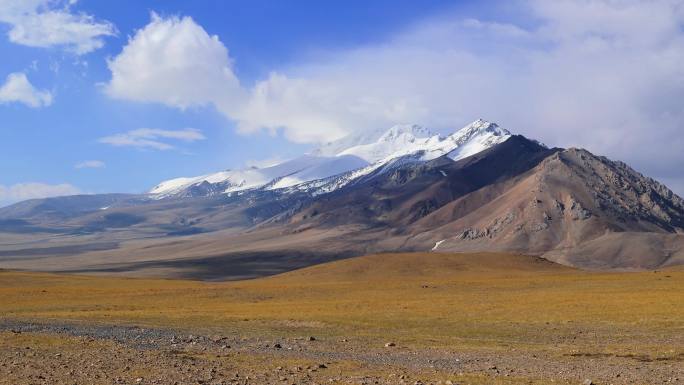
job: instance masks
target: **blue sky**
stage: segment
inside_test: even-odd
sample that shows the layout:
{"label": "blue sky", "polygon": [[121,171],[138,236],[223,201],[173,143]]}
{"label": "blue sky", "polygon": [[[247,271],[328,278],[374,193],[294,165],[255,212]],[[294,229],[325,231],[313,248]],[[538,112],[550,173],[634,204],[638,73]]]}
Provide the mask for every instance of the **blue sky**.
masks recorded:
{"label": "blue sky", "polygon": [[683,8],[680,1],[617,3],[597,0],[479,2],[470,1],[191,1],[0,0],[0,205],[27,198],[70,193],[144,192],[163,179],[201,174],[261,161],[293,157],[322,142],[360,131],[402,123],[418,123],[437,130],[456,129],[480,117],[492,120],[513,131],[562,147],[577,146],[627,162],[635,168],[668,184],[680,194],[684,192],[682,121],[684,93],[684,57]]}

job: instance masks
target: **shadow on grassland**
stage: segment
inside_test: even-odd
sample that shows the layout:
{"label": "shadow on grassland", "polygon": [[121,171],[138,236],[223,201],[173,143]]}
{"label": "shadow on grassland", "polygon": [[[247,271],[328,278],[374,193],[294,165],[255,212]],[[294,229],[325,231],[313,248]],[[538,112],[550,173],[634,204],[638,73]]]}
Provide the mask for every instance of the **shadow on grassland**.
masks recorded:
{"label": "shadow on grassland", "polygon": [[65,273],[76,273],[81,274],[98,273],[127,274],[140,273],[144,275],[159,276],[166,278],[214,281],[245,280],[274,275],[314,265],[357,256],[357,253],[344,253],[328,254],[286,250],[274,252],[263,252],[233,253],[224,255],[201,258],[167,260],[159,261],[145,261],[133,263],[112,265],[95,268],[90,268],[61,271]]}

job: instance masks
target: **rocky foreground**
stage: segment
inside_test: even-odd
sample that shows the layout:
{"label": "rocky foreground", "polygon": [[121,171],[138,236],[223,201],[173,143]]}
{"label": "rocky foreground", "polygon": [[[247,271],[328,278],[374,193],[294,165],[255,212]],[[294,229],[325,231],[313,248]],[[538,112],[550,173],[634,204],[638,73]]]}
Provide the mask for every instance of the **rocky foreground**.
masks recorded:
{"label": "rocky foreground", "polygon": [[[61,323],[31,323],[6,320],[0,323],[0,384],[325,384],[490,384],[637,384],[684,383],[684,353],[667,356],[593,354],[587,351],[561,355],[518,352],[514,346],[505,351],[474,351],[450,352],[434,349],[414,350],[389,341],[379,346],[369,346],[361,337],[331,341],[310,336],[272,340],[216,335],[193,335],[167,329]],[[578,338],[592,338],[578,334]]]}

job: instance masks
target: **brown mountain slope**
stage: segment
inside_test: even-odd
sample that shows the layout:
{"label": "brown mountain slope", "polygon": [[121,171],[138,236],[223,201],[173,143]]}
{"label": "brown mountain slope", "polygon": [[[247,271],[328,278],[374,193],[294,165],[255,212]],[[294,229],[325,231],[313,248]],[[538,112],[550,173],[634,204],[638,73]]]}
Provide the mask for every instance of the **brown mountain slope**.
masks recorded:
{"label": "brown mountain slope", "polygon": [[[371,180],[334,193],[317,200],[292,216],[284,232],[301,233],[316,228],[354,224],[361,228],[357,234],[347,235],[348,243],[356,247],[363,243],[367,252],[404,250],[409,251],[503,251],[536,255],[568,265],[593,269],[648,269],[684,263],[684,201],[661,184],[640,174],[621,162],[614,162],[581,149],[549,150],[519,135],[493,148],[456,163],[446,158],[418,165],[405,165],[376,176]],[[370,241],[362,231],[374,232]]]}
{"label": "brown mountain slope", "polygon": [[554,154],[526,173],[503,182],[490,185],[456,200],[414,224],[411,232],[417,235],[408,244],[425,247],[427,240],[445,240],[437,246],[438,251],[503,250],[539,255],[553,261],[586,268],[654,268],[659,266],[684,263],[684,202],[663,185],[634,171],[623,163],[596,156],[584,150],[568,149]]}
{"label": "brown mountain slope", "polygon": [[301,224],[303,228],[332,226],[342,224],[356,223],[368,227],[389,229],[394,235],[408,235],[407,230],[417,222],[448,204],[484,187],[509,180],[518,176],[532,169],[544,159],[559,150],[546,148],[521,136],[514,136],[505,142],[468,158],[456,162],[446,157],[425,163],[407,164],[372,175],[362,182],[320,197],[291,217],[290,225]]}

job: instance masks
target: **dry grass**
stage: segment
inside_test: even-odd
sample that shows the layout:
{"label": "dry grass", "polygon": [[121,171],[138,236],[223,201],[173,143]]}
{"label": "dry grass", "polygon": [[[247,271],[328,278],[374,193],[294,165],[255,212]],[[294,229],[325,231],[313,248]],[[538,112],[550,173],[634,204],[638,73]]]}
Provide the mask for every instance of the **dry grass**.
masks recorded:
{"label": "dry grass", "polygon": [[577,271],[527,257],[498,254],[449,255],[445,254],[388,254],[364,257],[317,266],[278,276],[257,280],[225,283],[109,278],[0,271],[0,314],[8,318],[42,320],[51,319],[205,329],[209,332],[237,333],[256,336],[291,336],[312,335],[334,338],[362,338],[372,343],[392,340],[407,346],[463,349],[520,349],[543,350],[559,355],[581,353],[644,354],[655,357],[676,355],[683,353],[684,314],[684,270],[636,273],[597,273]]}

